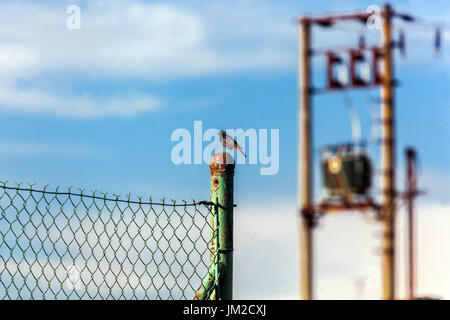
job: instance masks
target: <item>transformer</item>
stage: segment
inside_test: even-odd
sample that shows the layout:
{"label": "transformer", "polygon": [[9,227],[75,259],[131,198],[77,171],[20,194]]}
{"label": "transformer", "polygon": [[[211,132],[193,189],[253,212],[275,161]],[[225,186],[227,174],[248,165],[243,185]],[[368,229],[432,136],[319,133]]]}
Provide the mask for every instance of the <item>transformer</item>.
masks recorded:
{"label": "transformer", "polygon": [[360,196],[367,196],[371,186],[372,170],[370,159],[363,150],[358,150],[352,145],[339,145],[337,146],[325,148],[322,152],[322,173],[324,186],[328,195],[334,197],[341,197],[348,193]]}

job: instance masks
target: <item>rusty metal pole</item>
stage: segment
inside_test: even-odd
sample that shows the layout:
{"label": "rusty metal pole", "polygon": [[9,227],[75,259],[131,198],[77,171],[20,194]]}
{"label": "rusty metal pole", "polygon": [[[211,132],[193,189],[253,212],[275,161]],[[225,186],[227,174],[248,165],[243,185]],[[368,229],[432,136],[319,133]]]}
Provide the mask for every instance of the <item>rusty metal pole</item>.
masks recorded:
{"label": "rusty metal pole", "polygon": [[407,189],[406,193],[407,199],[408,225],[408,265],[407,280],[408,296],[411,301],[415,298],[415,263],[414,258],[415,254],[414,237],[414,231],[415,227],[414,218],[414,199],[417,193],[417,189],[416,168],[416,151],[412,148],[406,148],[407,174]]}
{"label": "rusty metal pole", "polygon": [[211,249],[213,255],[212,259],[216,258],[216,263],[212,262],[216,265],[215,290],[213,297],[218,300],[232,300],[233,294],[233,223],[234,173],[235,165],[233,157],[225,151],[214,155],[210,160],[211,180],[211,201],[215,204],[216,208],[215,213],[217,216],[213,218],[213,228],[218,231],[217,236],[213,238]]}
{"label": "rusty metal pole", "polygon": [[299,135],[298,140],[300,144],[299,151],[298,185],[299,187],[299,205],[301,213],[301,234],[300,238],[301,250],[300,254],[301,264],[301,275],[300,279],[301,297],[306,300],[313,299],[313,256],[312,252],[313,248],[312,243],[312,214],[310,209],[312,204],[312,180],[311,147],[312,138],[311,127],[311,113],[310,96],[311,92],[310,77],[311,72],[310,67],[310,24],[307,17],[300,19],[299,41],[301,45],[299,56],[299,110]]}
{"label": "rusty metal pole", "polygon": [[392,41],[392,28],[391,21],[393,14],[392,8],[387,3],[382,12],[382,16],[383,20],[382,24],[383,72],[381,88],[382,106],[381,114],[382,124],[382,163],[383,187],[382,212],[383,234],[382,246],[383,250],[382,257],[382,289],[383,299],[395,299],[395,195],[395,152],[394,111],[393,72]]}
{"label": "rusty metal pole", "polygon": [[210,247],[211,255],[210,260],[211,263],[206,275],[203,279],[200,286],[195,295],[194,300],[232,300],[233,294],[233,231],[234,173],[235,165],[233,157],[229,153],[221,152],[213,156],[210,161],[211,181],[211,187],[210,198],[213,209],[213,213],[211,217],[211,238]]}

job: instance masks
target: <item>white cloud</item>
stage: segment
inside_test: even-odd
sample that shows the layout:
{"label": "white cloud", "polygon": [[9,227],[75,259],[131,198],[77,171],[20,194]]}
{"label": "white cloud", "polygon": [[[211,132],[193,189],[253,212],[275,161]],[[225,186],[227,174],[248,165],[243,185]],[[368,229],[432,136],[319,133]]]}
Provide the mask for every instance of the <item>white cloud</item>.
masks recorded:
{"label": "white cloud", "polygon": [[245,206],[236,208],[234,222],[235,231],[234,246],[235,250],[234,263],[234,290],[236,299],[296,299],[298,296],[297,292],[298,278],[297,272],[298,268],[298,244],[296,210],[287,204],[278,203],[265,206]]}
{"label": "white cloud", "polygon": [[[265,205],[235,208],[235,298],[248,299],[296,299],[300,296],[298,291],[299,259],[299,221],[294,205],[282,202]],[[314,260],[315,282],[315,296],[319,299],[377,299],[381,298],[380,269],[381,229],[379,224],[370,219],[365,219],[360,213],[351,212],[331,215],[322,218],[314,234],[315,255]],[[417,210],[418,262],[418,294],[450,299],[450,255],[446,249],[450,244],[447,227],[450,223],[449,205],[435,204],[420,205]],[[398,232],[397,239],[397,293],[398,297],[405,297],[404,282],[405,236],[404,232],[405,214],[404,210],[399,210],[397,228]]]}
{"label": "white cloud", "polygon": [[[145,106],[129,106],[119,92],[105,100],[96,97],[95,87],[84,89],[92,95],[89,99],[57,91],[61,89],[48,89],[52,82],[59,83],[61,79],[65,81],[63,91],[71,91],[71,85],[80,80],[72,75],[80,75],[96,84],[110,81],[118,83],[129,80],[154,81],[170,81],[214,74],[268,70],[273,71],[294,70],[296,66],[297,43],[296,28],[291,20],[300,12],[291,4],[280,5],[262,1],[214,1],[200,6],[195,2],[157,2],[149,3],[137,0],[119,0],[114,2],[90,1],[81,8],[81,30],[70,30],[66,28],[66,8],[64,3],[33,4],[12,2],[0,5],[0,17],[4,26],[0,32],[0,92],[12,92],[3,96],[0,107],[26,112],[42,112],[64,116],[87,117],[132,115],[148,112],[161,105],[157,96],[148,92],[135,94],[136,101],[146,101]],[[349,27],[333,32],[317,31],[317,36],[329,44],[344,41],[353,43],[357,42],[358,28]],[[439,6],[422,1],[410,1],[395,7],[408,11],[421,11],[438,20],[445,16]],[[407,62],[414,65],[421,63],[432,54],[412,50]],[[418,29],[408,35],[413,46],[416,41],[423,42],[426,37],[431,40],[430,32]],[[23,88],[17,84],[24,80],[30,88]],[[349,2],[347,8],[355,8],[357,4]],[[327,10],[343,8],[341,4],[335,8],[329,6]],[[43,88],[42,81],[51,83]],[[377,38],[373,32],[369,32],[371,38]],[[425,46],[419,46],[422,51],[426,50]],[[26,97],[17,99],[17,95]],[[38,97],[34,91],[40,92]]]}
{"label": "white cloud", "polygon": [[[25,141],[0,141],[0,153],[3,157],[23,155],[45,155],[52,154],[60,156],[76,156],[90,154],[95,152],[93,151],[98,151],[98,148],[94,149],[86,145],[81,144],[63,143],[48,143]],[[102,148],[102,152],[112,152],[105,148]]]}
{"label": "white cloud", "polygon": [[[67,17],[60,6],[12,5],[4,7],[0,13],[0,17],[10,27],[0,33],[3,38],[7,38],[17,46],[23,46],[24,52],[31,52],[40,69],[65,69],[110,75],[140,76],[155,79],[208,74],[212,72],[239,71],[263,67],[277,68],[295,62],[295,53],[285,49],[295,49],[295,29],[286,18],[287,8],[282,15],[276,15],[267,4],[253,1],[218,2],[200,7],[185,5],[178,3],[145,3],[136,0],[128,1],[121,0],[99,6],[103,2],[93,1],[81,10],[82,22],[80,30],[68,30],[63,23]],[[16,18],[17,10],[21,15],[20,23]],[[7,54],[14,55],[10,49]]]}
{"label": "white cloud", "polygon": [[[192,1],[154,2],[150,3],[137,0],[119,0],[114,2],[90,1],[81,7],[81,30],[69,30],[66,26],[66,3],[31,4],[24,2],[11,2],[0,5],[0,18],[4,27],[0,31],[0,93],[0,108],[30,113],[44,113],[70,117],[89,117],[135,115],[151,111],[163,104],[156,93],[136,92],[131,98],[116,88],[110,88],[116,93],[106,99],[98,97],[95,86],[111,82],[119,84],[129,80],[150,82],[169,81],[221,73],[235,73],[266,70],[273,72],[296,69],[297,40],[296,29],[292,19],[299,13],[294,4],[279,4],[253,0],[217,1],[199,4]],[[358,35],[355,28],[354,37],[349,37],[351,27],[334,33],[318,32],[319,38],[327,40],[328,45],[341,40],[355,42]],[[412,10],[419,8],[435,13],[441,12],[427,2],[417,1],[403,5]],[[84,90],[87,94],[80,98],[72,87],[87,79]],[[330,4],[327,10],[343,8],[341,3],[337,6]],[[357,4],[349,2],[348,8],[355,8]],[[421,36],[417,31],[413,36]]]}
{"label": "white cloud", "polygon": [[148,95],[143,94],[139,95],[114,96],[107,98],[97,98],[92,95],[70,96],[66,96],[51,92],[40,91],[36,89],[16,89],[5,85],[0,92],[0,108],[11,111],[38,114],[51,114],[59,116],[63,116],[81,118],[93,118],[107,116],[132,116],[157,109],[163,105],[163,102],[158,99]]}
{"label": "white cloud", "polygon": [[[450,246],[450,240],[447,227],[450,223],[450,219],[449,215],[450,209],[449,205],[437,204],[432,205],[422,205],[417,208],[417,220],[416,224],[417,228],[417,271],[418,275],[417,280],[417,291],[419,295],[424,295],[446,299],[450,299],[450,254],[447,248]],[[399,237],[404,237],[400,232]]]}
{"label": "white cloud", "polygon": [[129,80],[163,81],[227,72],[267,69],[275,70],[295,66],[295,29],[286,18],[288,11],[278,12],[266,3],[250,1],[216,2],[201,6],[191,3],[171,2],[147,3],[136,0],[129,1],[121,0],[112,2],[92,1],[81,7],[81,30],[70,30],[66,28],[67,16],[64,3],[54,4],[7,3],[0,5],[0,18],[5,27],[0,30],[0,108],[29,113],[41,113],[72,117],[89,117],[134,115],[150,111],[162,106],[161,99],[152,94],[139,92],[130,97],[120,91],[108,98],[99,98],[95,88],[83,88],[88,94],[80,97],[70,88],[79,81],[79,76],[91,80],[95,85],[110,81],[118,83]]}

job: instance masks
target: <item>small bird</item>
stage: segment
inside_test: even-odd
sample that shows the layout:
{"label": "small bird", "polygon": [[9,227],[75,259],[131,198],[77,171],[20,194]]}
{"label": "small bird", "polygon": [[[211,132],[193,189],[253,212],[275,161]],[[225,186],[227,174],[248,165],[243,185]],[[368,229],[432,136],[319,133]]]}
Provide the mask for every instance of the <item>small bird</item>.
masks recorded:
{"label": "small bird", "polygon": [[242,149],[234,139],[230,136],[223,130],[222,130],[218,132],[218,133],[220,137],[220,140],[224,148],[231,150],[235,149],[239,150],[246,158],[246,156]]}

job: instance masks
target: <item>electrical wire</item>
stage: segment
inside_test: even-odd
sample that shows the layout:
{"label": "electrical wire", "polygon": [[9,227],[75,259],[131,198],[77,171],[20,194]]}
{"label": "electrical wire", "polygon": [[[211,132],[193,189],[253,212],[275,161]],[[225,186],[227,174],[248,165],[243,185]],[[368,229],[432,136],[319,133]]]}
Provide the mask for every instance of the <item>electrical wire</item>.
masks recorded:
{"label": "electrical wire", "polygon": [[371,121],[371,127],[369,137],[369,144],[378,144],[379,142],[379,137],[380,125],[381,121],[379,117],[379,107],[378,107],[381,100],[379,97],[374,97],[370,95],[367,91],[364,91],[369,106]]}
{"label": "electrical wire", "polygon": [[[440,52],[443,41],[448,41],[449,39],[444,37],[444,31],[450,32],[450,22],[444,21],[436,22],[414,15],[398,13],[398,12],[393,16],[399,19],[393,22],[392,30],[393,34],[400,34],[405,31],[408,31],[412,29],[419,30],[432,31],[434,36],[434,46],[436,51]],[[352,26],[346,26],[351,22],[347,21],[335,21],[334,23],[326,26],[320,26],[321,33],[332,27],[334,32],[336,30],[347,33],[350,32],[358,33],[360,38],[362,34],[364,39],[366,39],[368,29],[366,25],[363,26],[360,22],[353,21]],[[342,49],[346,48],[332,47],[315,48],[315,52],[322,52]],[[407,35],[413,34],[417,35],[419,32],[412,32]],[[400,26],[395,25],[400,21]]]}
{"label": "electrical wire", "polygon": [[362,143],[362,134],[360,118],[359,118],[357,110],[347,90],[343,94],[343,99],[348,111],[351,125],[352,139],[355,145],[361,145]]}

